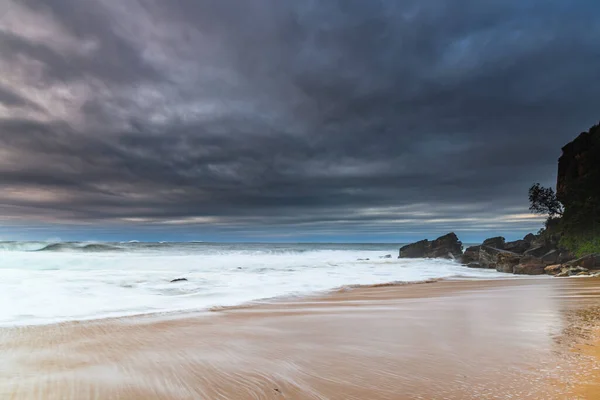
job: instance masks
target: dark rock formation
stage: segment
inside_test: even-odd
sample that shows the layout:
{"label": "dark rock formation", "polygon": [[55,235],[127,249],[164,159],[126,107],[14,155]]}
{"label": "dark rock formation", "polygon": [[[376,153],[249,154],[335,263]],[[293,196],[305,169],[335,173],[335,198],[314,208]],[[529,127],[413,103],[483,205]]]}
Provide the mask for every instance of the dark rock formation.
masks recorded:
{"label": "dark rock formation", "polygon": [[450,233],[440,237],[433,241],[424,240],[404,246],[400,249],[399,258],[443,258],[452,259],[460,257],[462,254],[462,244],[454,233]]}
{"label": "dark rock formation", "polygon": [[496,269],[498,272],[513,273],[514,271],[514,267],[520,263],[521,257],[519,254],[514,253],[506,251],[500,251],[496,256]]}
{"label": "dark rock formation", "polygon": [[410,244],[406,245],[400,248],[399,258],[425,258],[428,251],[429,251],[431,244],[427,239]]}
{"label": "dark rock formation", "polygon": [[174,279],[170,281],[170,283],[174,283],[178,282],[189,281],[185,278],[176,278],[178,279]]}
{"label": "dark rock formation", "polygon": [[557,197],[567,208],[573,201],[577,201],[580,193],[585,192],[586,197],[600,198],[600,125],[596,125],[587,132],[583,132],[574,140],[566,145],[562,149],[562,155],[559,159],[557,182]]}
{"label": "dark rock formation", "polygon": [[561,249],[558,258],[557,263],[559,263],[563,264],[573,260],[576,258],[571,252],[567,250]]}
{"label": "dark rock formation", "polygon": [[501,250],[503,250],[505,245],[505,238],[503,237],[492,237],[494,238],[489,238],[485,240],[481,245],[486,246]]}
{"label": "dark rock formation", "polygon": [[482,245],[479,252],[479,262],[483,268],[488,268],[495,269],[497,264],[497,255],[503,250],[496,249],[492,247]]}
{"label": "dark rock formation", "polygon": [[450,258],[454,259],[459,257],[462,255],[463,249],[462,242],[458,238],[455,233],[450,233],[433,241],[431,245],[430,257],[435,258],[437,257],[442,258]]}
{"label": "dark rock formation", "polygon": [[526,242],[529,243],[533,242],[536,238],[536,235],[529,233],[522,239]]}
{"label": "dark rock formation", "polygon": [[391,259],[392,257],[392,255],[388,254],[389,255],[382,256],[379,258],[384,259]]}
{"label": "dark rock formation", "polygon": [[550,251],[554,249],[549,246],[543,245],[538,245],[533,247],[532,247],[524,252],[524,256],[530,256],[538,258],[542,257]]}
{"label": "dark rock formation", "polygon": [[522,254],[530,248],[530,243],[532,242],[529,242],[523,239],[505,243],[504,248],[502,249],[509,251],[519,254]]}
{"label": "dark rock formation", "polygon": [[544,264],[549,265],[555,264],[559,261],[558,260],[560,253],[558,250],[554,249],[545,254],[541,257],[541,260]]}
{"label": "dark rock formation", "polygon": [[514,267],[513,272],[514,274],[529,275],[541,275],[545,273],[545,265],[543,264],[529,263],[531,264],[519,264]]}
{"label": "dark rock formation", "polygon": [[571,267],[580,267],[588,269],[600,269],[600,252],[595,254],[591,254],[569,262],[566,264]]}
{"label": "dark rock formation", "polygon": [[467,248],[463,254],[461,260],[462,264],[468,264],[474,262],[478,262],[480,256],[479,251],[480,253],[481,246],[472,246],[468,248]]}

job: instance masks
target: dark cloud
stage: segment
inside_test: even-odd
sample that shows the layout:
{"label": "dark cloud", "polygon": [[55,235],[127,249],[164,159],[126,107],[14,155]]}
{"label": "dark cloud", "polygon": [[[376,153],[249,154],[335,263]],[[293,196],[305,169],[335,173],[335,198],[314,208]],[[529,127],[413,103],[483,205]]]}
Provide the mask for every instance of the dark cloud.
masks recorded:
{"label": "dark cloud", "polygon": [[130,1],[30,0],[10,3],[0,25],[0,66],[9,73],[0,79],[0,131],[2,188],[0,206],[11,222],[123,226],[127,229],[211,229],[247,238],[293,232],[338,237],[354,232],[365,235],[428,235],[451,229],[467,232],[519,232],[537,228],[540,220],[527,218],[526,188],[535,181],[553,184],[560,147],[600,118],[600,4],[595,1],[341,1]]}

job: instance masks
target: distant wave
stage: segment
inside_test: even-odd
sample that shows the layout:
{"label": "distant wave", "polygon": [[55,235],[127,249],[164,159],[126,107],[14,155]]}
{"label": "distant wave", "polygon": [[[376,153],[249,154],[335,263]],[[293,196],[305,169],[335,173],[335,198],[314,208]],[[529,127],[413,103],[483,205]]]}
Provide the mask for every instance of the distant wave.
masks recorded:
{"label": "distant wave", "polygon": [[124,249],[118,246],[106,244],[92,244],[70,243],[54,243],[46,245],[45,247],[34,251],[43,252],[59,252],[63,251],[84,252],[106,252],[123,251]]}

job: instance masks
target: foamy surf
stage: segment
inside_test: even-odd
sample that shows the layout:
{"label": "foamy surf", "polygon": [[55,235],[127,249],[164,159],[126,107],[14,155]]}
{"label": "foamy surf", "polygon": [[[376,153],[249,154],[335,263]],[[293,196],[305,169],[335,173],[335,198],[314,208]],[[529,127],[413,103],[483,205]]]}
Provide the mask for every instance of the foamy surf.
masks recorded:
{"label": "foamy surf", "polygon": [[[391,282],[417,282],[443,278],[464,279],[506,277],[494,271],[470,269],[447,260],[400,260],[396,258],[398,245],[382,244],[221,244],[199,243],[77,243],[1,242],[0,247],[0,326],[45,324],[59,322],[177,311],[211,309],[238,305],[261,299],[306,295],[346,287],[387,284]],[[184,277],[186,281],[170,282]]]}

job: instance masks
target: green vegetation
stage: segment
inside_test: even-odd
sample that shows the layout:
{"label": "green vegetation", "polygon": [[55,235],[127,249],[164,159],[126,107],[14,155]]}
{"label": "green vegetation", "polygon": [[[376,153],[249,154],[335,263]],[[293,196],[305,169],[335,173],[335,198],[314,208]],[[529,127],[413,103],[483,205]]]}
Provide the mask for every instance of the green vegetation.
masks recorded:
{"label": "green vegetation", "polygon": [[561,246],[563,246],[568,249],[577,257],[581,257],[588,254],[596,253],[600,253],[600,236],[581,236],[563,235],[560,241]]}

